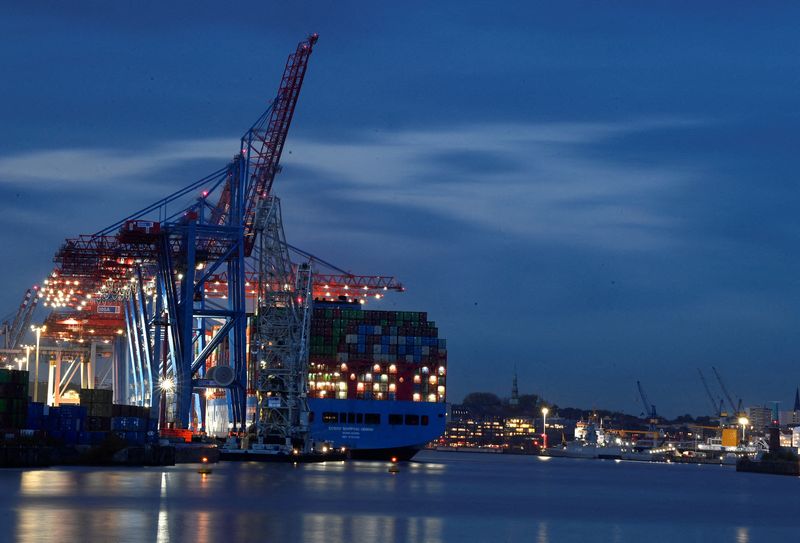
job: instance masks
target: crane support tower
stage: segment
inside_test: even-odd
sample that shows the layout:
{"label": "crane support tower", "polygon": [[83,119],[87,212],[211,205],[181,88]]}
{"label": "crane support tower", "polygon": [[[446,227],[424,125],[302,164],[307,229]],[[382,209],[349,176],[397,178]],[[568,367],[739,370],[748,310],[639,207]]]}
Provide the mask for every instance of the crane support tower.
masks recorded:
{"label": "crane support tower", "polygon": [[254,371],[257,399],[256,436],[259,445],[277,445],[287,452],[294,450],[309,452],[307,391],[306,380],[308,373],[308,347],[310,325],[312,282],[311,263],[302,263],[294,270],[285,239],[279,198],[273,197],[267,200],[269,206],[259,227],[259,296],[252,334],[251,353],[255,366]]}

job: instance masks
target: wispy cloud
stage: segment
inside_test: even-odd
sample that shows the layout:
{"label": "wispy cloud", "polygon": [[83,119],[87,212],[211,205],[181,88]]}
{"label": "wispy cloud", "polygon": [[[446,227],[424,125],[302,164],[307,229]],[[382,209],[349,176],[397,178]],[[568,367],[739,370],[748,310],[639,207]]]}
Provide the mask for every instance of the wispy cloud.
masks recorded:
{"label": "wispy cloud", "polygon": [[34,151],[0,158],[0,185],[23,186],[34,183],[43,188],[66,186],[72,188],[93,187],[113,181],[138,178],[195,160],[208,159],[219,159],[221,164],[232,155],[238,145],[235,139],[210,138],[168,142],[150,148],[127,150],[115,148],[69,148]]}
{"label": "wispy cloud", "polygon": [[[698,123],[690,119],[653,119],[609,123],[489,124],[371,134],[367,138],[345,141],[323,141],[293,137],[283,165],[302,167],[322,179],[330,179],[338,199],[366,204],[385,204],[419,210],[505,234],[554,243],[582,244],[620,250],[632,250],[662,247],[671,242],[670,229],[678,225],[678,219],[658,205],[661,195],[693,180],[698,173],[672,164],[635,165],[600,155],[591,147],[610,142],[615,138],[644,135],[655,130],[685,128]],[[234,138],[206,138],[167,142],[135,151],[115,149],[53,149],[0,157],[0,185],[54,187],[91,190],[114,181],[140,179],[197,160],[219,160],[221,166],[238,146]]]}
{"label": "wispy cloud", "polygon": [[[679,225],[676,216],[664,212],[658,201],[665,193],[691,181],[698,174],[674,164],[633,165],[586,150],[593,144],[605,143],[616,137],[636,135],[659,129],[688,127],[697,121],[677,119],[612,123],[506,124],[464,126],[448,130],[408,131],[383,135],[371,143],[294,140],[291,161],[341,184],[341,197],[355,202],[391,204],[421,209],[503,233],[557,243],[585,244],[614,249],[643,249],[661,247],[671,242],[670,228]],[[497,167],[476,167],[480,161]],[[503,163],[514,164],[512,168],[502,167]]]}

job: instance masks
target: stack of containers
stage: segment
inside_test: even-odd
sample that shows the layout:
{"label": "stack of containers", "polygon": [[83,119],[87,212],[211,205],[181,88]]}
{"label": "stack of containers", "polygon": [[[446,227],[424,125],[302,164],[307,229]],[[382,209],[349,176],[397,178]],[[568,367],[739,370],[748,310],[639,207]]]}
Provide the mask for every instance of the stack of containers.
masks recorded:
{"label": "stack of containers", "polygon": [[50,416],[53,416],[53,412],[57,411],[57,417],[53,417],[57,420],[57,428],[64,443],[68,445],[74,445],[82,442],[86,443],[86,432],[84,428],[87,414],[87,408],[79,405],[63,405],[57,408],[49,408]]}
{"label": "stack of containers", "polygon": [[26,430],[27,429],[34,431],[41,431],[44,426],[44,420],[49,414],[49,409],[43,402],[29,402],[28,405]]}
{"label": "stack of containers", "polygon": [[364,399],[444,402],[446,397],[445,382],[447,360],[446,341],[438,338],[438,331],[434,322],[428,321],[426,312],[412,312],[364,310],[350,304],[316,302],[311,324],[309,386],[312,397],[347,399]]}
{"label": "stack of containers", "polygon": [[144,445],[148,440],[148,433],[150,426],[150,409],[146,407],[114,404],[112,407],[111,430],[120,438],[132,445]]}
{"label": "stack of containers", "polygon": [[80,443],[82,438],[85,440],[85,432],[84,428],[86,416],[86,408],[78,405],[65,405],[58,407],[45,407],[46,412],[43,417],[42,422],[42,429],[52,438],[66,445],[75,445]]}
{"label": "stack of containers", "polygon": [[8,369],[0,369],[0,430],[7,431],[17,431],[24,428],[27,420],[28,402],[28,372],[24,371]]}
{"label": "stack of containers", "polygon": [[111,419],[112,413],[113,391],[105,389],[81,389],[79,393],[81,407],[82,406],[86,408],[86,441],[90,444],[95,445],[104,442],[111,428]]}

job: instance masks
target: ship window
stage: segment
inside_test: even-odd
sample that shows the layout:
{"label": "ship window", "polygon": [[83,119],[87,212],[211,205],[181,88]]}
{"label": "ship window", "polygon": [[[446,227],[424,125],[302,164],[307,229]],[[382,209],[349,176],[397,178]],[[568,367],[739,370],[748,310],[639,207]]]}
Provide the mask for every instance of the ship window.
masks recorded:
{"label": "ship window", "polygon": [[405,424],[408,425],[419,425],[419,417],[418,415],[406,414],[405,417]]}
{"label": "ship window", "polygon": [[381,420],[380,414],[370,413],[366,413],[364,416],[364,420],[365,424],[380,424],[380,418]]}
{"label": "ship window", "polygon": [[308,415],[308,419],[309,423],[313,423],[315,418],[315,412],[311,411]]}
{"label": "ship window", "polygon": [[323,412],[323,416],[322,414],[324,424],[325,423],[334,423],[338,422],[338,414],[333,412]]}
{"label": "ship window", "polygon": [[348,422],[347,421],[347,413],[342,412],[342,413],[339,414],[339,422],[344,423]]}
{"label": "ship window", "polygon": [[356,419],[355,414],[351,412],[347,414],[347,422],[351,424],[355,423]]}
{"label": "ship window", "polygon": [[400,425],[403,423],[403,419],[402,415],[396,414],[390,414],[389,417],[389,424],[392,425]]}
{"label": "ship window", "polygon": [[357,415],[356,413],[356,423],[359,424],[363,424],[364,422],[364,416],[362,413],[358,413]]}
{"label": "ship window", "polygon": [[422,415],[421,420],[421,424],[425,426],[427,426],[429,423],[429,417],[426,415]]}

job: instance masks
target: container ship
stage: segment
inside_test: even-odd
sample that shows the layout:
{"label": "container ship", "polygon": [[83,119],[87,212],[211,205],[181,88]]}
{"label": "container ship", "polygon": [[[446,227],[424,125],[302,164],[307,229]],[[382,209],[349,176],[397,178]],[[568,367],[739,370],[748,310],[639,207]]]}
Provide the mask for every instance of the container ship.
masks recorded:
{"label": "container ship", "polygon": [[[447,357],[446,341],[439,338],[435,322],[429,321],[426,312],[364,310],[359,303],[315,301],[310,325],[308,391],[308,420],[311,439],[346,449],[351,459],[408,460],[428,443],[438,438],[444,431],[446,423],[446,391]],[[207,399],[206,432],[221,438],[229,433],[225,391],[218,391]],[[256,398],[252,394],[248,398],[248,420],[255,418]]]}
{"label": "container ship", "polygon": [[352,458],[408,460],[427,444],[440,436],[445,430],[447,356],[446,341],[439,338],[435,322],[429,321],[425,312],[363,310],[358,303],[315,302],[311,323],[308,388],[309,421],[312,439],[330,442],[348,449]]}

